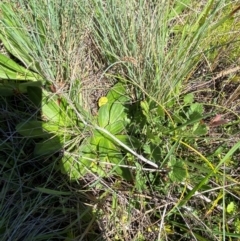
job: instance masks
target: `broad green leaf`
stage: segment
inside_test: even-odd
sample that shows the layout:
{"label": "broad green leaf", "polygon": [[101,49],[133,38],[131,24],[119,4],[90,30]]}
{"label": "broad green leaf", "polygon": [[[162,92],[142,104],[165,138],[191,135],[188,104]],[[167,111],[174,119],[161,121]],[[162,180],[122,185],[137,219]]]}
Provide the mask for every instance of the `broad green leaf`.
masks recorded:
{"label": "broad green leaf", "polygon": [[128,101],[129,101],[130,97],[129,99],[127,92],[126,94],[126,87],[120,82],[119,82],[113,86],[108,93],[106,97],[107,97],[108,101],[108,102],[113,103],[113,102],[124,103]]}
{"label": "broad green leaf", "polygon": [[180,124],[185,122],[186,121],[182,116],[177,113],[174,113],[173,118],[174,122],[175,122]]}
{"label": "broad green leaf", "polygon": [[115,123],[116,121],[120,120],[124,120],[124,119],[126,115],[124,112],[125,110],[124,106],[122,104],[114,102],[110,107],[109,110],[110,108],[110,117],[109,124]]}
{"label": "broad green leaf", "polygon": [[115,144],[110,140],[105,138],[100,138],[98,143],[97,150],[98,150],[100,157],[102,153],[104,155],[109,155],[119,153],[119,151]]}
{"label": "broad green leaf", "polygon": [[78,158],[79,163],[84,169],[81,170],[85,170],[83,171],[87,172],[87,169],[86,168],[90,167],[92,164],[97,158],[97,146],[95,145],[91,145],[90,142],[92,138],[88,138],[90,139],[85,139],[79,148],[79,160]]}
{"label": "broad green leaf", "polygon": [[[41,107],[42,99],[43,98],[42,95],[42,89],[40,87],[34,86],[27,86],[28,97],[32,102],[35,106],[37,108]],[[36,83],[35,81],[34,83]]]}
{"label": "broad green leaf", "polygon": [[119,152],[118,148],[116,146],[110,139],[106,138],[103,136],[99,137],[93,136],[90,141],[90,143],[92,146],[96,146],[96,148],[95,148],[98,153],[98,155],[102,155],[101,154],[105,155],[107,154]]}
{"label": "broad green leaf", "polygon": [[[93,117],[90,112],[88,112],[82,107],[80,103],[76,101],[77,102],[74,102],[75,105],[77,110],[80,111],[78,112],[82,114],[80,115],[84,118],[82,119],[89,120],[89,122],[93,122]],[[84,126],[82,122],[81,122],[81,126],[82,124],[84,128],[85,126],[85,124]],[[79,123],[81,120],[78,118]]]}
{"label": "broad green leaf", "polygon": [[49,99],[47,94],[44,90],[43,93],[43,97],[42,106],[41,111],[42,109],[42,114],[43,118],[48,120],[60,125],[61,126],[72,126],[71,117],[69,119],[68,116],[69,112],[60,104],[62,103],[57,100],[59,99],[54,98],[55,96]]}
{"label": "broad green leaf", "polygon": [[189,122],[190,120],[193,124],[195,121],[196,119],[197,121],[195,122],[198,122],[199,118],[202,118],[202,114],[198,112],[194,111],[195,112],[190,113],[189,118]]}
{"label": "broad green leaf", "polygon": [[89,141],[92,146],[97,146],[101,138],[102,140],[103,136],[100,132],[99,135],[93,135],[90,139],[90,141]]}
{"label": "broad green leaf", "polygon": [[98,122],[99,126],[104,128],[105,127],[109,124],[110,113],[109,109],[110,105],[109,101],[108,103],[104,104],[106,105],[101,106],[98,112]]}
{"label": "broad green leaf", "polygon": [[143,147],[143,149],[144,153],[150,155],[152,151],[151,152],[151,148],[149,144],[145,144]]}
{"label": "broad green leaf", "polygon": [[59,166],[61,171],[63,174],[67,174],[72,181],[77,180],[85,175],[86,173],[85,165],[82,164],[81,161],[80,161],[69,154],[63,154],[65,155],[61,158]]}
{"label": "broad green leaf", "polygon": [[79,121],[79,120],[76,115],[75,111],[70,107],[68,101],[63,97],[59,97],[56,103],[59,105],[60,113],[59,111],[60,117],[61,119],[64,124],[64,126],[69,127],[75,127],[77,122]]}
{"label": "broad green leaf", "polygon": [[29,87],[33,87],[41,89],[43,82],[41,81],[33,81],[35,82],[30,82],[18,83],[18,90],[22,93],[27,93],[28,91],[28,90]]}
{"label": "broad green leaf", "polygon": [[45,130],[51,133],[58,134],[58,135],[64,133],[64,129],[63,132],[60,131],[62,131],[60,126],[55,124],[56,123],[48,122],[43,122],[42,126],[43,130]]}
{"label": "broad green leaf", "polygon": [[50,134],[46,129],[43,128],[43,122],[41,121],[29,121],[27,122],[23,122],[18,124],[16,127],[17,132],[22,135],[29,138],[46,138],[51,136],[51,132]]}
{"label": "broad green leaf", "polygon": [[0,54],[0,78],[5,79],[24,80],[30,80],[37,81],[42,80],[42,77],[39,75],[21,66],[11,59],[6,56],[2,54]]}
{"label": "broad green leaf", "polygon": [[110,133],[115,135],[116,134],[121,134],[121,132],[125,129],[124,122],[120,120],[117,121],[111,124],[107,125],[106,130],[108,130]]}
{"label": "broad green leaf", "polygon": [[[119,135],[114,135],[116,138],[124,144],[130,147],[132,147],[139,148],[141,145],[138,139],[132,136],[117,134]],[[101,130],[95,130],[91,139],[90,143],[96,146],[98,145],[100,139],[106,139],[110,141],[116,145],[119,146],[119,144],[115,141],[110,136],[105,133],[100,131]]]}
{"label": "broad green leaf", "polygon": [[103,133],[99,130],[93,130],[92,135],[91,141],[90,142],[94,141],[93,140],[93,139],[105,137],[107,138],[106,134]]}
{"label": "broad green leaf", "polygon": [[108,102],[104,105],[100,107],[98,114],[98,123],[100,127],[105,127],[109,124],[111,124],[117,121],[118,120],[125,118],[124,109],[125,111],[124,105],[123,105],[128,99],[124,86],[119,82],[114,86],[111,89],[108,93],[106,98],[108,99]]}
{"label": "broad green leaf", "polygon": [[158,145],[152,145],[152,159],[156,161],[156,162],[162,159],[163,157],[162,152],[162,148]]}
{"label": "broad green leaf", "polygon": [[51,138],[40,142],[35,145],[34,154],[34,156],[38,156],[51,155],[59,151],[63,148],[63,143],[61,139],[57,136]]}

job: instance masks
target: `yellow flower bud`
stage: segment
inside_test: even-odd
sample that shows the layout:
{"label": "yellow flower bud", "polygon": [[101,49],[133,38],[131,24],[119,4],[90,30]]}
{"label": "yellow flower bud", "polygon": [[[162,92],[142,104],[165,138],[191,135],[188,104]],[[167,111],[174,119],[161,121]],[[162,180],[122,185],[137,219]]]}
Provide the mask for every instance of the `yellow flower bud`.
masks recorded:
{"label": "yellow flower bud", "polygon": [[99,98],[98,103],[99,108],[100,107],[106,104],[108,101],[107,97],[103,97]]}

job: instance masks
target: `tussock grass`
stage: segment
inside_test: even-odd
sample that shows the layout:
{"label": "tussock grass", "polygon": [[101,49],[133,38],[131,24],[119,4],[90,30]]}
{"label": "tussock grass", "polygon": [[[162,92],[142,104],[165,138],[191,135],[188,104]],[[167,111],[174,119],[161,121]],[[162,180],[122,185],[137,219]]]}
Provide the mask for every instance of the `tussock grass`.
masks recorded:
{"label": "tussock grass", "polygon": [[[240,237],[239,204],[239,169],[238,165],[239,153],[239,133],[238,82],[239,48],[237,44],[239,40],[235,34],[240,32],[236,21],[239,17],[237,2],[211,0],[200,3],[196,1],[59,1],[18,1],[2,1],[3,10],[0,14],[0,24],[1,36],[7,36],[3,42],[9,56],[21,65],[39,75],[44,81],[43,88],[49,90],[51,98],[60,96],[68,101],[68,105],[80,119],[81,125],[64,130],[68,134],[74,136],[61,147],[65,152],[43,157],[35,157],[33,149],[37,141],[19,135],[16,130],[16,124],[22,121],[41,118],[41,113],[25,100],[29,97],[24,93],[16,93],[12,96],[1,97],[1,113],[0,126],[1,130],[0,173],[0,213],[1,218],[0,233],[1,240],[187,240],[236,240]],[[121,166],[97,155],[86,175],[74,182],[70,181],[69,176],[61,174],[56,168],[63,156],[78,160],[80,153],[80,147],[95,130],[100,128],[96,123],[97,113],[93,112],[94,107],[98,112],[97,102],[99,97],[106,94],[110,87],[118,81],[122,82],[131,100],[131,126],[124,134],[138,138],[140,143],[137,148],[132,144],[115,155],[124,153],[123,159],[132,176],[131,181],[124,180],[123,175],[112,175],[111,164],[116,169]],[[212,125],[214,113],[222,114],[226,121],[223,125]],[[155,169],[146,165],[140,160],[144,155],[160,168]],[[92,166],[105,162],[104,168],[101,174],[93,172]],[[196,135],[194,128],[201,120],[200,129],[205,135]],[[11,28],[5,16],[11,16]],[[180,179],[183,174],[185,179],[178,182],[176,173]],[[0,84],[8,81],[16,85],[15,81],[5,80]],[[191,119],[192,112],[197,116]],[[235,71],[223,71],[235,68]],[[237,25],[229,27],[233,22]],[[202,127],[208,128],[206,133]],[[178,167],[185,171],[179,171]]]}

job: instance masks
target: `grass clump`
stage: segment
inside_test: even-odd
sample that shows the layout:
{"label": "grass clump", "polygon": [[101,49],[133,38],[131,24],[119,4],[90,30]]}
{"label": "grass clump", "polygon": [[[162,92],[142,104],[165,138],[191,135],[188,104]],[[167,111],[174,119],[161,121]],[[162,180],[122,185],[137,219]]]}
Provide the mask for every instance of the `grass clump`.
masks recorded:
{"label": "grass clump", "polygon": [[[238,24],[231,26],[239,17],[237,2],[208,0],[202,3],[195,1],[65,1],[55,0],[50,2],[33,0],[27,1],[2,1],[0,7],[1,48],[0,60],[1,136],[1,223],[0,234],[1,240],[190,240],[237,240],[239,236],[239,190],[238,186],[239,130],[238,86],[238,54],[237,38],[229,33],[239,31]],[[219,57],[222,50],[221,45],[230,51],[228,62]],[[223,38],[216,38],[216,32],[224,34]]]}

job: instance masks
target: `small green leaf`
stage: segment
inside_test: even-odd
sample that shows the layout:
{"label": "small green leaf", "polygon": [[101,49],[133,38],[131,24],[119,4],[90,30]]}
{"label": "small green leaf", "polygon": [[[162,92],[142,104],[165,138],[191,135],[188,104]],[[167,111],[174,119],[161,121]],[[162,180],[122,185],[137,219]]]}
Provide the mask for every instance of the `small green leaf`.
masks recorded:
{"label": "small green leaf", "polygon": [[230,202],[227,206],[227,213],[232,214],[235,212],[236,208],[236,206],[234,202]]}
{"label": "small green leaf", "polygon": [[149,106],[147,102],[148,101],[142,101],[141,100],[140,105],[144,114],[144,116],[145,114],[147,118],[148,117],[149,111]]}
{"label": "small green leaf", "polygon": [[194,97],[193,93],[190,93],[184,96],[184,104],[187,104],[185,105],[193,103],[194,99]]}
{"label": "small green leaf", "polygon": [[169,171],[169,176],[172,181],[175,182],[180,182],[184,180],[187,176],[187,172],[183,161],[179,159],[178,160],[174,159],[170,159],[172,160],[168,163],[168,165],[171,169],[170,173]]}
{"label": "small green leaf", "polygon": [[173,118],[175,122],[181,124],[185,122],[186,121],[182,116],[177,113],[174,113]]}
{"label": "small green leaf", "polygon": [[163,118],[164,116],[165,118],[165,113],[164,109],[160,106],[157,107],[157,112],[158,116]]}
{"label": "small green leaf", "polygon": [[151,153],[151,148],[149,144],[145,144],[143,147],[143,149],[144,153],[150,155]]}
{"label": "small green leaf", "polygon": [[208,129],[206,125],[207,124],[199,124],[198,122],[197,127],[193,132],[193,134],[199,136],[206,135],[208,133]]}
{"label": "small green leaf", "polygon": [[189,114],[193,113],[194,112],[199,113],[199,115],[202,115],[204,111],[203,105],[199,103],[193,103],[192,105],[191,103],[190,110],[191,110]]}

